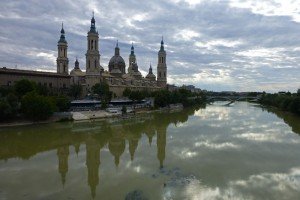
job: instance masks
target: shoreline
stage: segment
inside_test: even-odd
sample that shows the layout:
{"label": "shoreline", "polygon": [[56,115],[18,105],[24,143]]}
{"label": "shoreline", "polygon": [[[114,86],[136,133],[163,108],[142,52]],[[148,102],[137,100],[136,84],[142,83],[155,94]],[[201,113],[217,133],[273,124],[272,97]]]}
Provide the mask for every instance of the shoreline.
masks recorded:
{"label": "shoreline", "polygon": [[47,120],[43,121],[35,121],[23,120],[10,122],[0,123],[0,128],[8,128],[13,127],[28,126],[33,125],[48,124],[52,123],[69,122],[83,122],[97,120],[102,120],[116,118],[133,118],[138,115],[143,114],[158,112],[167,111],[182,110],[183,108],[183,107],[179,109],[177,108],[165,108],[142,110],[137,110],[134,114],[132,113],[128,113],[124,115],[121,114],[123,113],[111,113],[104,110],[86,111],[82,111],[58,113],[55,114]]}

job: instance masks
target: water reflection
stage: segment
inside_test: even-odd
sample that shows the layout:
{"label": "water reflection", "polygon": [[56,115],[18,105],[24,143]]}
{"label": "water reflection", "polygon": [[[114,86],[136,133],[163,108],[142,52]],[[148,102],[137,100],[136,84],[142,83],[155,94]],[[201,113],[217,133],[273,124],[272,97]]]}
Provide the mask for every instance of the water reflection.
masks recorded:
{"label": "water reflection", "polygon": [[262,108],[262,110],[267,111],[271,113],[272,113],[276,114],[276,116],[284,120],[283,121],[292,128],[292,131],[298,134],[300,134],[300,124],[298,120],[294,120],[298,118],[300,118],[294,114],[282,111],[276,109],[268,108],[270,109]]}
{"label": "water reflection", "polygon": [[2,130],[0,134],[0,159],[8,161],[12,158],[16,158],[29,159],[39,153],[49,151],[56,149],[58,160],[58,172],[61,178],[61,182],[64,187],[67,182],[67,175],[69,168],[68,164],[70,152],[69,150],[70,146],[74,146],[77,157],[80,150],[81,145],[85,145],[86,151],[87,182],[90,188],[92,197],[95,198],[96,194],[96,188],[99,184],[100,180],[100,176],[99,171],[101,163],[101,150],[107,148],[114,160],[114,164],[117,169],[120,164],[120,159],[126,148],[127,143],[131,161],[133,161],[140,141],[143,135],[147,136],[150,147],[153,139],[156,135],[156,139],[158,167],[163,168],[166,155],[165,151],[167,136],[167,129],[170,124],[175,124],[187,122],[189,116],[194,114],[195,108],[175,113],[159,113],[141,116],[138,118],[123,120],[113,119],[113,120],[83,123],[54,124],[50,125],[42,125],[22,128]]}
{"label": "water reflection", "polygon": [[[156,199],[168,198],[173,199],[261,199],[263,195],[275,199],[291,188],[290,196],[293,197],[299,194],[297,188],[300,184],[300,160],[297,154],[300,150],[300,141],[299,136],[292,133],[299,133],[299,118],[289,114],[270,110],[265,112],[251,104],[239,103],[231,107],[218,106],[210,106],[205,109],[190,109],[179,112],[169,113],[156,113],[143,115],[138,118],[120,120],[116,119],[83,123],[66,123],[6,129],[0,130],[0,175],[4,177],[0,182],[0,200],[2,195],[1,187],[5,193],[12,186],[22,195],[7,199],[21,199],[23,194],[19,191],[21,187],[9,180],[12,176],[16,180],[28,172],[29,182],[36,183],[34,187],[48,176],[40,172],[37,173],[40,178],[31,180],[34,169],[42,168],[55,179],[49,187],[58,186],[58,189],[44,187],[45,198],[33,195],[30,199],[66,199],[71,197],[62,195],[79,195],[86,191],[79,199],[94,198],[121,199],[125,197],[127,193],[137,188],[147,192],[147,196]],[[39,189],[25,187],[33,194]],[[23,167],[27,163],[32,163],[27,167]],[[53,162],[55,167],[50,168]]]}

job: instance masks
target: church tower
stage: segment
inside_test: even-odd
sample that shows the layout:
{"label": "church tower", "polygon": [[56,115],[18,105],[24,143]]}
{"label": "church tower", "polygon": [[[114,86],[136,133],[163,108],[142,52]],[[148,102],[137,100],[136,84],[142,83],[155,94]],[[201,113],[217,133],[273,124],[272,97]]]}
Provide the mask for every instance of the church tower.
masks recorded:
{"label": "church tower", "polygon": [[91,20],[91,25],[89,33],[88,31],[87,42],[87,46],[86,61],[86,82],[88,90],[90,88],[97,83],[100,82],[100,75],[104,70],[100,65],[100,57],[98,41],[99,39],[99,35],[96,29],[95,23],[94,14]]}
{"label": "church tower", "polygon": [[132,70],[133,67],[133,64],[136,63],[136,56],[135,56],[133,43],[132,42],[131,53],[129,56],[129,62],[128,73],[132,73],[133,72],[133,68]]}
{"label": "church tower", "polygon": [[57,73],[60,74],[68,74],[68,65],[69,61],[67,55],[67,51],[68,45],[66,40],[65,39],[65,32],[63,28],[63,23],[62,26],[60,40],[58,42],[58,49],[57,66]]}
{"label": "church tower", "polygon": [[160,87],[166,87],[167,85],[167,73],[166,56],[166,51],[164,49],[164,42],[162,37],[161,45],[160,49],[158,53],[158,57],[157,74],[157,86]]}

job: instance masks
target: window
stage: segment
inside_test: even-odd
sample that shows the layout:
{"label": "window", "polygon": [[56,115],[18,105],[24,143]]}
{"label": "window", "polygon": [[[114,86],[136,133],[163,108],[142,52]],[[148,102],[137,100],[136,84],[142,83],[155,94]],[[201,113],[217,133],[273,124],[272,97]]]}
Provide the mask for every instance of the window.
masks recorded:
{"label": "window", "polygon": [[64,57],[66,57],[66,49],[64,49]]}
{"label": "window", "polygon": [[161,72],[159,72],[159,77],[161,77]]}
{"label": "window", "polygon": [[164,72],[164,77],[166,77],[166,72]]}
{"label": "window", "polygon": [[91,49],[93,49],[93,39],[91,42]]}
{"label": "window", "polygon": [[49,87],[52,88],[52,83],[49,83]]}
{"label": "window", "polygon": [[95,41],[95,50],[97,50],[97,44],[95,39],[94,43]]}
{"label": "window", "polygon": [[97,60],[95,60],[94,65],[95,63],[95,69],[97,66]]}

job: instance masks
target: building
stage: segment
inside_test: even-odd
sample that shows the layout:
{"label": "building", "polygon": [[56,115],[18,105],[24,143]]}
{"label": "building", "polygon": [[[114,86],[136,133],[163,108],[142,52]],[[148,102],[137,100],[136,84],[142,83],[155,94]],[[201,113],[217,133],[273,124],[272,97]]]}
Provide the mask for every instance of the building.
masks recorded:
{"label": "building", "polygon": [[[162,38],[161,45],[158,54],[157,77],[157,81],[155,76],[153,73],[151,63],[150,65],[148,74],[144,78],[139,70],[133,44],[132,44],[129,56],[129,65],[127,69],[125,61],[121,55],[119,45],[117,41],[114,53],[109,62],[106,70],[102,67],[100,63],[99,40],[99,34],[96,28],[96,24],[94,15],[91,20],[91,25],[87,35],[87,51],[85,55],[86,57],[86,72],[81,71],[78,61],[76,58],[75,67],[70,71],[71,80],[71,84],[78,84],[83,86],[86,94],[90,93],[93,86],[97,83],[104,82],[108,84],[111,91],[117,96],[122,96],[124,90],[128,88],[135,91],[138,90],[145,90],[154,91],[166,88],[167,84],[167,76],[166,53],[164,49],[164,42]],[[62,48],[67,49],[66,45]],[[63,61],[67,60],[65,57]],[[64,37],[64,35],[60,37]]]}
{"label": "building", "polygon": [[57,66],[57,73],[10,69],[4,67],[0,69],[0,86],[10,86],[22,79],[28,79],[44,86],[56,92],[66,91],[71,85],[79,85],[83,86],[84,95],[90,93],[93,86],[98,83],[104,82],[108,84],[111,91],[117,96],[122,96],[124,90],[128,88],[135,91],[139,90],[157,91],[167,87],[167,76],[166,53],[163,38],[161,41],[160,49],[158,52],[157,79],[153,73],[151,63],[146,77],[143,77],[138,66],[133,44],[132,45],[129,57],[129,65],[126,69],[126,64],[120,53],[118,42],[116,43],[115,52],[108,64],[107,71],[101,66],[100,61],[99,34],[96,28],[96,23],[94,15],[91,20],[91,24],[90,29],[87,34],[87,51],[85,55],[86,59],[85,67],[85,71],[81,70],[77,57],[73,69],[69,72],[68,45],[65,34],[65,31],[62,25],[60,38],[57,45],[58,55],[56,60]]}
{"label": "building", "polygon": [[4,68],[0,68],[0,86],[9,87],[13,85],[16,81],[19,81],[23,79],[27,79],[35,82],[39,85],[41,85],[46,86],[49,90],[50,92],[55,93],[66,93],[68,89],[70,86],[70,76],[65,74],[61,74],[49,72],[44,72],[28,70],[12,69],[8,69],[10,68],[2,67]]}

